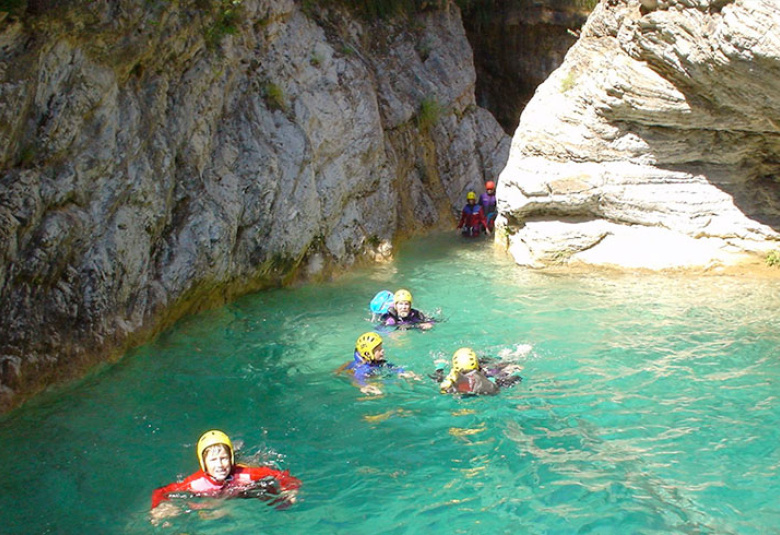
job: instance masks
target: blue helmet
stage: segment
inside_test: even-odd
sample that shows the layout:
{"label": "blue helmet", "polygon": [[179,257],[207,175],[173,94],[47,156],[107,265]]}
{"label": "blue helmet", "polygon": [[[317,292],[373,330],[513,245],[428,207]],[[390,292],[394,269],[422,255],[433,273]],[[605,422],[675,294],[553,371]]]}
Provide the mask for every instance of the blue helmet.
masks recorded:
{"label": "blue helmet", "polygon": [[394,295],[391,291],[384,290],[377,293],[371,301],[369,307],[371,312],[375,314],[385,314],[393,304],[394,300]]}

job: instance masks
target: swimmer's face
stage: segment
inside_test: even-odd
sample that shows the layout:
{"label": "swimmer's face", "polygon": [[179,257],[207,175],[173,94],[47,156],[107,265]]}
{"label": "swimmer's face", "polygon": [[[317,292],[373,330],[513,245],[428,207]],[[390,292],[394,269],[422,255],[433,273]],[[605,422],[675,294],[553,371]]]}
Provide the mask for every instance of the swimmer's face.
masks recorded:
{"label": "swimmer's face", "polygon": [[408,301],[401,301],[394,304],[399,317],[404,318],[408,316],[410,312],[411,308],[411,303]]}
{"label": "swimmer's face", "polygon": [[220,482],[224,481],[231,473],[232,466],[229,452],[224,445],[218,444],[207,449],[204,455],[204,462],[207,474],[211,476],[215,481]]}
{"label": "swimmer's face", "polygon": [[382,344],[379,344],[375,349],[374,347],[373,354],[372,352],[374,362],[384,362],[385,359],[384,354],[384,349]]}

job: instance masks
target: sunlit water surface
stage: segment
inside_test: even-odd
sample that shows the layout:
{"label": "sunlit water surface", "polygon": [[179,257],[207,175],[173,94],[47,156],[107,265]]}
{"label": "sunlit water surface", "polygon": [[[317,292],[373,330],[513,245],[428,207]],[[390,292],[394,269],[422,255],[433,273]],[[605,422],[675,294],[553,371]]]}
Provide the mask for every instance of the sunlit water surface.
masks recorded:
{"label": "sunlit water surface", "polygon": [[[685,277],[634,275],[551,275],[520,270],[485,242],[462,241],[448,234],[415,241],[401,248],[394,263],[345,276],[336,282],[258,293],[225,307],[185,319],[153,342],[74,385],[45,394],[0,421],[0,523],[1,533],[237,533],[375,534],[532,533],[716,533],[753,534],[780,533],[780,387],[779,282],[738,277]],[[370,327],[367,303],[378,290],[410,288],[416,306],[445,320],[429,332],[398,332],[386,337],[386,356],[424,376],[461,345],[473,346],[481,355],[500,355],[524,365],[524,383],[495,397],[463,399],[440,395],[432,381],[389,380],[384,397],[366,397],[333,370],[351,358],[355,338]],[[299,504],[280,512],[254,500],[224,501],[226,516],[212,521],[187,513],[163,528],[148,523],[150,491],[198,469],[193,442],[208,428],[222,428],[243,445],[238,458],[272,463],[304,481]]]}

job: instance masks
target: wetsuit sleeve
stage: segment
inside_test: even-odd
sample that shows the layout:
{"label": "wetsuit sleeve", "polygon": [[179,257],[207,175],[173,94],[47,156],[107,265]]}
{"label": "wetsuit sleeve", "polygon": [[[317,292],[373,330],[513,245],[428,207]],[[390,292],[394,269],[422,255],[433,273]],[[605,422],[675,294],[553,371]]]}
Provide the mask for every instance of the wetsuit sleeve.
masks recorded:
{"label": "wetsuit sleeve", "polygon": [[484,210],[480,207],[477,214],[478,223],[484,226],[485,227],[487,227],[487,219],[486,219]]}
{"label": "wetsuit sleeve", "polygon": [[287,491],[299,489],[301,484],[300,480],[289,474],[289,471],[282,471],[268,467],[245,467],[244,470],[248,472],[252,481],[258,481],[270,477],[274,478],[278,482],[279,490],[282,491]]}
{"label": "wetsuit sleeve", "polygon": [[251,496],[265,500],[278,509],[285,509],[294,503],[295,499],[289,493],[300,488],[301,484],[300,480],[290,475],[288,471],[281,471],[267,466],[252,467],[241,465],[237,465],[236,475],[238,480],[244,482],[248,479],[262,492]]}
{"label": "wetsuit sleeve", "polygon": [[431,321],[430,319],[426,317],[423,313],[416,309],[412,309],[412,314],[411,314],[414,320],[414,323],[423,323]]}
{"label": "wetsuit sleeve", "polygon": [[480,360],[480,364],[483,370],[487,376],[492,378],[499,377],[504,377],[510,375],[505,370],[506,367],[512,364],[511,362],[492,362],[492,359],[485,359],[484,361]]}
{"label": "wetsuit sleeve", "polygon": [[390,371],[392,373],[397,374],[401,374],[405,371],[404,367],[393,365],[395,364],[387,363],[384,367]]}
{"label": "wetsuit sleeve", "polygon": [[391,310],[384,314],[380,318],[380,322],[385,325],[392,326],[397,324],[397,319],[393,313],[393,310],[391,306]]}
{"label": "wetsuit sleeve", "polygon": [[366,364],[362,364],[355,367],[353,371],[354,379],[355,382],[362,387],[367,385],[367,379],[371,374],[371,369],[370,365]]}
{"label": "wetsuit sleeve", "polygon": [[512,373],[507,373],[505,368],[512,363],[500,363],[496,365],[485,369],[486,376],[494,379],[496,385],[502,388],[510,387],[522,381],[522,377],[519,376]]}
{"label": "wetsuit sleeve", "polygon": [[169,500],[168,496],[173,493],[178,492],[191,491],[191,482],[196,479],[204,475],[202,470],[191,475],[181,482],[175,482],[159,488],[155,489],[152,494],[151,503],[151,509],[156,508],[161,502]]}
{"label": "wetsuit sleeve", "polygon": [[447,376],[440,384],[440,393],[450,393],[454,390],[454,386],[458,378],[458,374],[452,370]]}
{"label": "wetsuit sleeve", "polygon": [[465,388],[466,392],[469,393],[479,395],[494,395],[498,393],[499,387],[488,378],[484,373],[477,371],[478,372],[471,373],[463,384],[457,384],[459,391],[464,391],[460,388]]}
{"label": "wetsuit sleeve", "polygon": [[461,216],[459,222],[457,226],[458,229],[462,228],[465,223],[468,216],[466,210],[465,206],[461,213]]}

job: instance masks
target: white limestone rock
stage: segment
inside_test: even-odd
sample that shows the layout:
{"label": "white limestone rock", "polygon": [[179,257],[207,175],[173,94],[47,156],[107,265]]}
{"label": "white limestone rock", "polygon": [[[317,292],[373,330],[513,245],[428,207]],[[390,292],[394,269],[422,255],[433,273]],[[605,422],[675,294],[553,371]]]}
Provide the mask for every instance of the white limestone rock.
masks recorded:
{"label": "white limestone rock", "polygon": [[[780,38],[772,29],[780,25],[780,12],[770,0],[678,3],[613,0],[599,3],[562,65],[539,89],[525,110],[512,143],[509,160],[500,177],[497,195],[510,250],[520,264],[539,265],[574,261],[655,269],[710,266],[744,261],[750,255],[762,255],[776,246],[780,219],[778,155],[780,151],[780,94],[773,90],[780,84]],[[598,220],[607,223],[608,233],[591,242],[566,237],[551,220],[574,222],[585,219],[590,229]],[[662,261],[658,259],[666,250],[676,250]]]}

